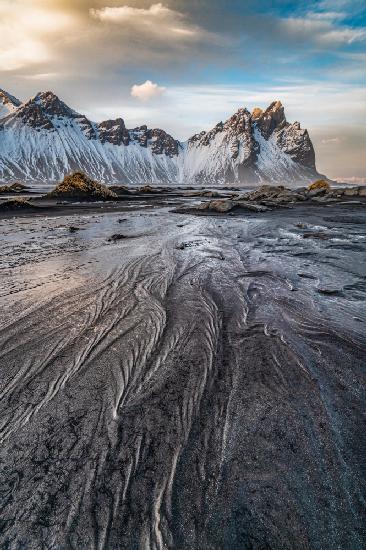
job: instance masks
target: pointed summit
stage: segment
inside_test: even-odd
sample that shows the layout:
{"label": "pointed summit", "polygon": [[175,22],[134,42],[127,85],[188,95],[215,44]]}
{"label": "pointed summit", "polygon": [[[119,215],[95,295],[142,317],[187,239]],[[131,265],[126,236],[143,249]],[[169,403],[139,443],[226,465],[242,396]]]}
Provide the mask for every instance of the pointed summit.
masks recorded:
{"label": "pointed summit", "polygon": [[287,123],[286,118],[284,113],[284,109],[281,101],[278,100],[271,103],[267,109],[263,111],[259,108],[255,108],[252,113],[252,118],[255,123],[260,130],[263,136],[267,139],[270,137],[274,130],[281,129],[285,127]]}
{"label": "pointed summit", "polygon": [[18,108],[21,104],[20,100],[0,88],[0,118],[2,118],[6,116],[11,113]]}
{"label": "pointed summit", "polygon": [[268,108],[264,111],[263,111],[257,107],[253,110],[252,115],[253,122],[254,122],[264,138],[268,140],[275,130],[280,130],[285,127],[287,123],[285,115],[285,111],[281,102],[277,100],[272,102]]}
{"label": "pointed summit", "polygon": [[44,92],[40,92],[33,98],[30,101],[40,106],[45,113],[49,115],[54,116],[74,117],[78,114],[74,110],[69,107],[62,101],[51,91]]}

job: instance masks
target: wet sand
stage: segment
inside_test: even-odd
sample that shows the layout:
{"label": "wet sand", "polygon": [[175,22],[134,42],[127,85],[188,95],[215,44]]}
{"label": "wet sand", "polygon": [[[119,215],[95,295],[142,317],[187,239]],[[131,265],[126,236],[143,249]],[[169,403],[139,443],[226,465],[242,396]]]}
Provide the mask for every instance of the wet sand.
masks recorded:
{"label": "wet sand", "polygon": [[[98,549],[358,549],[366,547],[365,505],[366,489],[365,383],[366,363],[366,208],[357,205],[303,206],[258,214],[199,216],[171,212],[175,204],[155,201],[128,201],[103,211],[97,205],[69,210],[0,214],[1,271],[0,308],[0,487],[1,503],[0,544],[1,548]],[[113,243],[107,239],[118,232],[126,237]]]}

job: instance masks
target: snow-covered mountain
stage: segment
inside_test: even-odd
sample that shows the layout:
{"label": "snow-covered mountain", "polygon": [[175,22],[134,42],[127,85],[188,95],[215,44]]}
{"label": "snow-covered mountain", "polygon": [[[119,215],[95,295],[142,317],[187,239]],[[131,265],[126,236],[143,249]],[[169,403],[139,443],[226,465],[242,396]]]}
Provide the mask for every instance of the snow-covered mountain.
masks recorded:
{"label": "snow-covered mountain", "polygon": [[224,123],[220,122],[210,131],[197,134],[184,143],[178,141],[164,131],[143,126],[133,129],[127,129],[122,118],[97,123],[93,122],[69,107],[51,92],[43,92],[24,103],[0,89],[0,180],[7,181],[18,179],[30,182],[55,182],[71,171],[81,169],[97,180],[109,183],[123,182],[128,183],[231,183],[252,184],[266,181],[298,184],[319,177],[315,165],[315,154],[308,132],[300,128],[300,123],[289,124],[286,120],[282,104],[277,100],[264,111],[256,109],[251,113],[246,109],[241,109]]}

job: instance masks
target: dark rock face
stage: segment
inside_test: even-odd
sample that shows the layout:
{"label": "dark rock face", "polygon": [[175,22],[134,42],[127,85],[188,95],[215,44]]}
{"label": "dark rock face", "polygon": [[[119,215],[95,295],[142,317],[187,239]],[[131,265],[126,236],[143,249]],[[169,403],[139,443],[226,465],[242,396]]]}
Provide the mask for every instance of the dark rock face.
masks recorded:
{"label": "dark rock face", "polygon": [[89,140],[93,140],[97,139],[97,134],[95,126],[92,122],[83,115],[78,115],[75,119],[75,120],[79,125],[85,135]]}
{"label": "dark rock face", "polygon": [[315,152],[307,130],[300,128],[300,123],[296,122],[293,124],[286,126],[278,132],[277,142],[282,151],[289,155],[296,162],[315,170]]}
{"label": "dark rock face", "polygon": [[167,156],[172,158],[178,155],[179,151],[179,142],[172,137],[163,130],[159,129],[148,130],[148,139],[152,141],[151,149],[154,154],[164,154]]}
{"label": "dark rock face", "polygon": [[172,158],[178,155],[179,151],[179,142],[163,130],[159,129],[150,129],[145,125],[141,126],[129,131],[130,137],[132,141],[138,142],[140,146],[146,148],[150,145],[152,153],[159,155],[165,155]]}
{"label": "dark rock face", "polygon": [[99,134],[99,138],[102,143],[110,143],[114,145],[129,145],[130,141],[129,133],[122,118],[118,118],[114,120],[109,120],[101,122],[98,126]]}
{"label": "dark rock face", "polygon": [[283,104],[279,101],[274,102],[264,111],[258,108],[254,109],[252,115],[252,121],[260,131],[263,137],[267,140],[271,137],[274,132],[276,133],[276,140],[278,145],[283,152],[287,154],[296,162],[315,170],[315,152],[307,130],[301,129],[299,121],[291,124],[286,121]]}
{"label": "dark rock face", "polygon": [[19,119],[25,124],[33,128],[38,130],[42,129],[49,130],[53,130],[55,129],[54,125],[50,119],[46,116],[40,105],[36,103],[32,100],[23,105],[14,115],[13,119]]}
{"label": "dark rock face", "polygon": [[259,147],[253,136],[253,127],[250,112],[246,109],[240,109],[224,123],[220,122],[210,132],[202,132],[193,136],[189,141],[189,145],[196,145],[206,147],[213,143],[218,134],[223,134],[225,139],[229,145],[231,159],[235,161],[239,155],[240,146],[243,145],[245,149],[245,153],[242,162],[242,166],[247,167],[255,164]]}
{"label": "dark rock face", "polygon": [[57,130],[62,122],[72,121],[76,121],[85,134],[88,139],[95,139],[96,135],[92,123],[83,115],[81,115],[70,108],[54,94],[51,92],[43,92],[38,94],[18,109],[14,114],[9,116],[5,121],[10,123],[14,120],[20,119],[25,124],[36,129],[53,130]]}
{"label": "dark rock face", "polygon": [[72,118],[79,115],[62,101],[52,92],[48,91],[49,92],[41,92],[36,95],[29,103],[33,103],[39,105],[42,110],[46,115],[59,117],[68,117]]}
{"label": "dark rock face", "polygon": [[267,139],[271,136],[274,130],[278,130],[284,128],[287,124],[284,112],[284,109],[280,101],[275,101],[264,111],[257,108],[253,110],[252,116],[252,120],[257,126],[261,132],[263,136]]}

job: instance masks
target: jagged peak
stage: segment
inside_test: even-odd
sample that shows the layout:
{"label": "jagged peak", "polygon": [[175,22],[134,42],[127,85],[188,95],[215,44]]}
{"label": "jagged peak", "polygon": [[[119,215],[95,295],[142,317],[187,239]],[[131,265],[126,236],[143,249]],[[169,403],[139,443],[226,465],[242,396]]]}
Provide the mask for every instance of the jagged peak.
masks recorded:
{"label": "jagged peak", "polygon": [[275,130],[284,128],[287,124],[283,106],[281,100],[274,100],[264,111],[258,107],[253,110],[252,115],[252,120],[260,130],[263,136],[268,139]]}
{"label": "jagged peak", "polygon": [[123,119],[119,117],[115,119],[109,119],[102,121],[99,123],[98,124],[99,127],[110,129],[114,127],[120,127],[124,128],[125,126],[125,124],[124,119]]}
{"label": "jagged peak", "polygon": [[235,118],[242,117],[246,117],[250,116],[250,114],[249,110],[245,107],[240,107],[229,119],[229,120],[233,118],[234,116]]}
{"label": "jagged peak", "polygon": [[278,121],[286,120],[284,112],[284,108],[282,103],[280,100],[276,100],[272,102],[262,114],[265,117],[271,117],[277,120]]}
{"label": "jagged peak", "polygon": [[72,117],[80,115],[76,111],[72,109],[55,94],[51,91],[42,91],[37,93],[34,97],[29,100],[28,104],[35,104],[40,106],[44,112],[50,115]]}
{"label": "jagged peak", "polygon": [[40,91],[35,95],[33,99],[35,102],[39,102],[51,100],[59,100],[58,96],[51,91]]}
{"label": "jagged peak", "polygon": [[277,111],[283,109],[283,105],[281,101],[279,100],[274,100],[266,110],[267,111]]}

